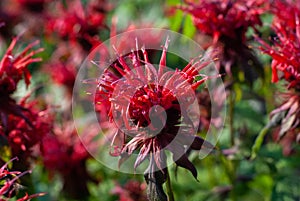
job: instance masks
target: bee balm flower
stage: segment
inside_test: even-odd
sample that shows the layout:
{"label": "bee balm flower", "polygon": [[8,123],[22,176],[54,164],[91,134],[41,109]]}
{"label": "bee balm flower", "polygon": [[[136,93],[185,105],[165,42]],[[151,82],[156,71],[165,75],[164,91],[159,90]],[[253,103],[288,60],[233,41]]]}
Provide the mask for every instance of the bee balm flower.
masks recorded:
{"label": "bee balm flower", "polygon": [[180,9],[192,16],[193,22],[197,29],[202,33],[212,37],[213,40],[212,45],[216,46],[221,46],[220,57],[219,63],[217,63],[219,70],[225,72],[229,75],[234,75],[236,71],[231,67],[237,67],[243,72],[246,79],[250,84],[261,74],[263,74],[263,70],[262,66],[256,57],[253,51],[248,47],[246,33],[250,27],[257,31],[257,27],[263,25],[259,17],[268,9],[268,2],[261,0],[210,0],[188,1],[186,0],[184,5],[178,7]]}
{"label": "bee balm flower", "polygon": [[11,114],[24,118],[30,125],[30,123],[27,119],[23,113],[26,109],[16,103],[16,102],[12,97],[11,99],[11,94],[16,91],[18,82],[23,78],[27,87],[30,83],[31,75],[27,67],[32,63],[37,62],[42,60],[39,58],[31,58],[43,49],[31,50],[38,43],[36,42],[32,43],[25,48],[20,54],[14,55],[13,50],[17,42],[18,38],[14,38],[3,57],[0,62],[0,95],[1,93],[0,102],[0,108],[1,120],[2,124],[6,124],[8,116],[6,115]]}
{"label": "bee balm flower", "polygon": [[300,126],[299,120],[300,114],[300,9],[296,4],[289,2],[275,1],[274,6],[272,10],[275,15],[273,23],[273,29],[277,35],[277,39],[272,46],[258,38],[259,41],[262,45],[261,50],[272,57],[272,82],[276,83],[280,80],[285,80],[287,85],[288,92],[284,93],[286,101],[279,106],[279,107],[272,111],[271,115],[275,118],[279,117],[279,128],[276,134],[276,140],[281,140],[284,144],[284,153],[289,154],[292,150],[291,146],[294,141],[300,143],[300,134],[299,136]]}
{"label": "bee balm flower", "polygon": [[[213,149],[212,145],[196,134],[199,128],[200,112],[198,100],[195,92],[201,90],[199,86],[205,82],[207,89],[214,93],[220,86],[222,89],[222,82],[214,67],[211,52],[204,52],[198,44],[179,34],[167,30],[147,28],[127,32],[117,35],[95,49],[86,60],[79,71],[73,92],[73,112],[77,127],[80,128],[97,123],[97,137],[93,139],[102,143],[97,149],[88,151],[102,163],[113,169],[128,173],[143,174],[148,185],[148,197],[163,200],[167,199],[163,191],[163,184],[169,178],[167,166],[173,163],[190,171],[195,178],[197,178],[197,169],[189,159],[188,155],[193,150],[201,150],[199,157],[204,157]],[[222,120],[218,122],[214,121],[222,110],[216,111],[215,103],[212,99],[211,109],[212,113],[211,118],[212,123],[205,139],[209,139],[213,144],[216,136],[222,128]],[[84,111],[86,115],[84,119],[76,114],[77,109]],[[162,38],[168,38],[163,46],[157,47]],[[167,68],[167,64],[174,68]]]}
{"label": "bee balm flower", "polygon": [[58,16],[53,15],[49,20],[46,27],[49,34],[53,32],[57,33],[60,38],[70,41],[73,44],[77,44],[79,43],[84,50],[89,51],[94,47],[100,44],[100,40],[98,35],[101,30],[106,30],[105,20],[106,2],[89,2],[85,8],[82,4],[80,0],[75,0],[71,2],[68,2],[66,6],[59,2],[56,14]]}
{"label": "bee balm flower", "polygon": [[[300,58],[299,54],[300,50],[300,8],[297,8],[295,5],[284,3],[277,1],[277,6],[272,9],[275,14],[275,18],[273,22],[273,28],[277,36],[277,40],[275,41],[273,46],[268,45],[267,43],[259,39],[262,45],[261,50],[265,53],[270,55],[273,59],[272,64],[272,82],[277,82],[280,78],[284,79],[289,83],[288,88],[295,88],[300,91]],[[282,19],[282,12],[288,14]],[[279,72],[283,75],[279,78]]]}
{"label": "bee balm flower", "polygon": [[251,1],[243,0],[224,0],[226,1],[218,0],[200,0],[196,2],[190,1],[185,1],[187,5],[180,7],[182,10],[192,15],[194,23],[197,28],[204,33],[213,37],[215,42],[224,39],[225,37],[230,38],[235,40],[240,37],[241,42],[245,42],[246,38],[245,34],[249,27],[254,27],[262,25],[260,18],[260,16],[265,10],[263,6],[265,5],[265,1],[259,0],[249,0]]}
{"label": "bee balm flower", "polygon": [[137,168],[144,160],[149,159],[152,172],[159,171],[165,174],[166,162],[166,158],[165,149],[173,153],[173,160],[177,165],[187,169],[192,173],[196,179],[197,173],[196,169],[189,159],[186,148],[199,151],[204,143],[211,148],[211,145],[198,136],[194,135],[197,129],[193,123],[193,119],[190,117],[191,107],[195,102],[196,98],[194,91],[209,78],[207,76],[198,73],[212,61],[202,61],[195,62],[192,60],[183,70],[168,71],[166,65],[166,58],[169,40],[167,39],[162,51],[158,69],[150,62],[149,55],[150,51],[143,48],[134,50],[130,53],[125,55],[121,55],[117,52],[117,60],[110,65],[99,79],[97,91],[95,95],[95,105],[104,104],[108,109],[108,115],[110,119],[119,128],[113,137],[111,154],[115,156],[120,156],[120,165],[130,156],[139,150],[139,152],[133,168]]}

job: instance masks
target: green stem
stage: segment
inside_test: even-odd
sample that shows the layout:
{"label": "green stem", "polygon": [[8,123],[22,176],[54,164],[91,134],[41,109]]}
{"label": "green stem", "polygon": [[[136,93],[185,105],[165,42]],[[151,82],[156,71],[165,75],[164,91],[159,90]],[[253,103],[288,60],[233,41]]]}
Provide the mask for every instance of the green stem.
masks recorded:
{"label": "green stem", "polygon": [[230,140],[231,146],[234,146],[235,142],[234,127],[234,108],[235,102],[234,93],[231,89],[229,96],[229,122],[230,136]]}
{"label": "green stem", "polygon": [[166,183],[166,192],[168,197],[168,201],[175,201],[174,196],[173,190],[172,189],[170,176],[167,168],[166,174],[167,178]]}
{"label": "green stem", "polygon": [[224,153],[220,153],[219,157],[220,157],[221,162],[224,168],[224,170],[228,178],[228,181],[229,179],[231,185],[234,185],[236,179],[235,170],[235,166],[233,162],[225,157],[223,154]]}
{"label": "green stem", "polygon": [[252,160],[256,158],[257,154],[260,149],[263,142],[264,138],[268,132],[270,128],[270,125],[269,124],[267,125],[262,129],[257,137],[253,146],[252,145],[251,160]]}

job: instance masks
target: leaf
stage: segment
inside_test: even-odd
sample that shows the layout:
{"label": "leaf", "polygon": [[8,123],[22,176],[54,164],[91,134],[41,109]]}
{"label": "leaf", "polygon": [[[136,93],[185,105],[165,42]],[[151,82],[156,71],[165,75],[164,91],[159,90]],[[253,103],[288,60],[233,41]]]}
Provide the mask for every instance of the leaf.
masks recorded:
{"label": "leaf", "polygon": [[268,132],[270,127],[270,121],[260,132],[255,141],[253,146],[252,147],[251,156],[251,160],[254,160],[256,158],[257,154],[260,149],[263,142],[264,138]]}
{"label": "leaf", "polygon": [[191,161],[190,162],[186,154],[185,154],[183,155],[178,159],[175,161],[176,165],[177,165],[186,169],[190,171],[196,180],[198,181],[197,176],[197,171],[195,167]]}
{"label": "leaf", "polygon": [[196,32],[196,29],[193,23],[192,19],[190,15],[189,15],[185,16],[185,18],[183,28],[183,34],[190,38],[193,38]]}
{"label": "leaf", "polygon": [[283,117],[284,113],[285,112],[279,112],[281,113],[276,113],[268,123],[260,132],[255,141],[253,147],[252,145],[251,157],[250,159],[252,160],[256,158],[257,154],[260,149],[263,142],[264,138],[268,132],[270,128],[271,128],[278,125],[279,121],[280,123]]}
{"label": "leaf", "polygon": [[174,31],[179,31],[179,30],[181,27],[183,19],[183,12],[180,10],[176,10],[175,14],[173,15],[175,16],[170,17],[170,29]]}
{"label": "leaf", "polygon": [[235,101],[237,102],[241,101],[243,94],[243,92],[240,85],[238,84],[237,84],[233,86],[235,94]]}

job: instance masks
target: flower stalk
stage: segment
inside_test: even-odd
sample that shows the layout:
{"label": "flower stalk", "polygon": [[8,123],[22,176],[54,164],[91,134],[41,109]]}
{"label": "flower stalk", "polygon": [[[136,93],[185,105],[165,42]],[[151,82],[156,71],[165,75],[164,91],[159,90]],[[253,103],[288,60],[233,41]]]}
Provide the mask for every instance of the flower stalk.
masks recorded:
{"label": "flower stalk", "polygon": [[168,169],[167,168],[166,175],[167,176],[166,183],[166,192],[168,196],[168,201],[175,201],[174,194],[172,189],[171,180]]}

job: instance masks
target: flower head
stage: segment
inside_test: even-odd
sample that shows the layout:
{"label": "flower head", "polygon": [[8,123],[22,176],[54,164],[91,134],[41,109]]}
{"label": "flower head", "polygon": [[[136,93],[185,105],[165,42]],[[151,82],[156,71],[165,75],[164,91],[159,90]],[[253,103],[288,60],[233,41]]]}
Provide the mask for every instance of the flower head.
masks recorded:
{"label": "flower head", "polygon": [[[212,43],[211,45],[219,47],[219,61],[217,62],[217,66],[221,72],[225,72],[228,76],[239,77],[233,75],[242,70],[247,81],[251,84],[259,75],[263,75],[263,70],[262,66],[256,57],[253,51],[248,47],[246,33],[250,27],[257,31],[257,27],[262,25],[260,17],[268,8],[268,3],[263,0],[201,0],[197,1],[185,1],[187,4],[179,7],[183,11],[192,15],[194,24],[201,33],[212,37]],[[233,67],[238,67],[238,69],[234,69]]]}
{"label": "flower head", "polygon": [[224,37],[230,38],[236,40],[238,37],[244,43],[246,39],[245,34],[249,27],[255,28],[258,24],[258,26],[263,24],[260,19],[260,15],[266,10],[262,7],[266,2],[262,0],[220,0],[200,0],[196,3],[192,1],[186,1],[187,6],[179,7],[184,11],[189,13],[193,16],[193,20],[196,27],[202,32],[213,37],[215,42]]}
{"label": "flower head", "polygon": [[269,54],[272,58],[272,82],[277,82],[279,79],[279,73],[281,74],[281,78],[285,79],[288,83],[288,88],[294,88],[299,91],[300,89],[300,29],[300,8],[293,3],[284,3],[280,1],[275,1],[276,3],[273,9],[275,16],[273,23],[273,28],[277,36],[273,46],[268,45],[267,43],[259,39],[258,39],[262,45],[261,49],[264,53]]}
{"label": "flower head", "polygon": [[50,61],[46,64],[45,64],[44,68],[47,73],[49,73],[54,83],[64,86],[71,95],[73,93],[72,92],[75,81],[77,70],[77,65],[78,67],[84,58],[84,55],[81,49],[75,46],[70,47],[70,45],[66,43],[61,42],[58,47],[53,53]]}
{"label": "flower head", "polygon": [[31,76],[29,70],[27,69],[28,65],[32,63],[41,61],[41,59],[39,58],[32,58],[34,55],[43,50],[44,49],[32,50],[31,50],[34,46],[38,44],[38,41],[32,43],[26,47],[23,51],[16,55],[13,54],[13,50],[17,42],[18,38],[14,38],[11,43],[0,62],[0,93],[3,94],[9,94],[13,93],[16,89],[17,85],[20,80],[24,78],[25,82],[27,86],[30,84],[30,80]]}
{"label": "flower head", "polygon": [[[52,173],[58,173],[62,176],[63,182],[63,188],[67,196],[73,198],[83,200],[88,194],[87,181],[95,181],[95,179],[91,178],[87,171],[85,162],[90,158],[90,154],[86,149],[84,145],[95,146],[99,146],[92,142],[92,140],[89,134],[86,134],[89,136],[83,136],[82,141],[77,134],[77,132],[72,122],[65,122],[63,126],[55,124],[53,129],[53,133],[48,133],[43,139],[41,143],[41,153],[45,167]],[[93,132],[93,128],[89,127],[88,132]]]}
{"label": "flower head", "polygon": [[300,116],[300,7],[295,2],[287,1],[275,1],[272,10],[275,16],[272,26],[277,36],[276,40],[274,41],[272,46],[268,44],[260,38],[257,39],[261,44],[261,50],[272,57],[272,82],[276,83],[280,80],[284,80],[287,85],[288,92],[283,93],[285,100],[279,107],[272,111],[271,116],[276,121],[278,128],[275,132],[275,137],[277,141],[280,140],[284,145],[284,153],[287,154],[291,153],[292,149],[292,143],[295,141],[299,143],[300,139],[299,130],[300,132],[300,124],[299,120]]}
{"label": "flower head", "polygon": [[89,50],[95,46],[99,45],[100,41],[98,37],[99,31],[105,27],[105,7],[101,7],[105,3],[89,3],[85,10],[82,4],[79,0],[75,0],[71,3],[67,3],[67,9],[62,3],[58,4],[58,15],[53,17],[48,21],[47,28],[48,32],[50,33],[54,32],[58,34],[58,36],[62,38],[70,41],[73,43],[79,43],[85,50]]}
{"label": "flower head", "polygon": [[13,50],[17,42],[18,38],[14,38],[0,62],[0,91],[1,95],[0,100],[0,106],[1,122],[5,128],[7,125],[8,115],[11,114],[16,116],[21,117],[31,126],[30,122],[23,113],[28,110],[17,104],[15,100],[10,95],[15,92],[17,88],[17,84],[18,84],[20,80],[24,79],[26,86],[30,84],[31,75],[27,67],[34,62],[42,61],[40,58],[31,58],[38,52],[42,51],[42,49],[34,50],[30,50],[38,43],[36,42],[32,43],[25,48],[22,52],[16,55],[13,54]]}
{"label": "flower head", "polygon": [[99,79],[97,91],[95,95],[95,104],[103,104],[107,106],[110,119],[118,128],[113,138],[111,154],[115,156],[121,156],[120,165],[131,155],[136,151],[140,150],[133,168],[137,168],[144,160],[149,159],[155,168],[149,171],[159,171],[163,172],[166,165],[166,156],[164,150],[170,150],[173,154],[173,159],[176,164],[191,171],[195,178],[197,175],[197,171],[193,164],[189,161],[185,147],[196,150],[200,150],[205,141],[200,137],[193,135],[196,131],[193,123],[193,119],[189,116],[191,111],[191,107],[196,99],[194,92],[204,81],[208,79],[208,76],[200,75],[199,71],[208,65],[212,61],[191,61],[183,70],[168,71],[166,67],[166,57],[169,40],[167,39],[162,51],[158,69],[152,64],[149,58],[148,52],[145,48],[137,49],[128,54],[122,56],[117,52],[117,60],[110,65]]}
{"label": "flower head", "polygon": [[51,131],[52,127],[52,118],[47,110],[41,110],[37,109],[36,104],[37,106],[37,101],[30,101],[32,102],[27,101],[27,97],[25,97],[18,106],[22,108],[26,108],[23,114],[23,117],[12,115],[8,115],[6,122],[4,127],[0,126],[2,128],[0,134],[4,136],[7,140],[11,148],[13,156],[17,156],[21,159],[25,158],[31,155],[32,149],[35,145],[39,144],[44,136]]}
{"label": "flower head", "polygon": [[86,150],[83,144],[82,144],[72,123],[66,123],[63,128],[57,125],[54,126],[53,133],[48,133],[42,141],[41,151],[43,156],[44,163],[47,168],[51,170],[55,170],[60,172],[63,174],[68,174],[69,170],[81,163],[81,161],[85,161],[89,157],[89,153]]}

